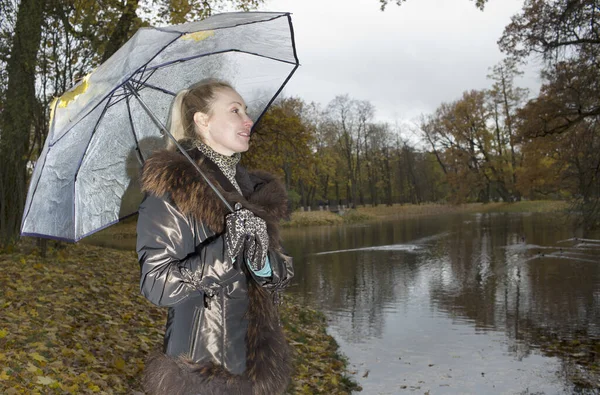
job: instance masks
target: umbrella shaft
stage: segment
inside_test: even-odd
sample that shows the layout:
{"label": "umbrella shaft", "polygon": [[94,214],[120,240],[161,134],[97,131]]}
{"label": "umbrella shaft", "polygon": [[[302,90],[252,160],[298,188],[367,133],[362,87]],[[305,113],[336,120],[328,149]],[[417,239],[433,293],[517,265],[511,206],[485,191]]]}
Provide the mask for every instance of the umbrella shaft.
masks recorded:
{"label": "umbrella shaft", "polygon": [[192,159],[186,151],[155,115],[141,98],[138,93],[135,89],[130,82],[126,82],[125,84],[129,91],[131,92],[161,131],[169,137],[184,156],[189,160],[199,173],[202,177],[230,211],[230,212],[234,212],[233,208],[216,187],[208,178],[200,168],[196,162]]}

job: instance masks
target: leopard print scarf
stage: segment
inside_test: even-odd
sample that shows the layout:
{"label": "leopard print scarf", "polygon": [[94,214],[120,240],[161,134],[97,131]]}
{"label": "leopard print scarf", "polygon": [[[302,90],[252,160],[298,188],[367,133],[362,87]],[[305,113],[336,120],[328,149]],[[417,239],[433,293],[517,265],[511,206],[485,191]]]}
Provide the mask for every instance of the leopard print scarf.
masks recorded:
{"label": "leopard print scarf", "polygon": [[231,156],[227,156],[214,151],[212,148],[200,141],[196,141],[196,145],[199,151],[203,153],[206,157],[216,164],[221,171],[241,195],[242,193],[241,189],[235,179],[236,171],[236,166],[241,158],[241,153],[235,153]]}

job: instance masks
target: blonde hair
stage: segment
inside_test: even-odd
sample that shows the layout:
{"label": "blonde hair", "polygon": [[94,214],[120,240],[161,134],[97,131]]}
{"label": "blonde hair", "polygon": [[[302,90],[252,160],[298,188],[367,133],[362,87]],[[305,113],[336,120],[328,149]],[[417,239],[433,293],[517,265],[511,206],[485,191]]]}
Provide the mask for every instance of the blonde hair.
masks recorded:
{"label": "blonde hair", "polygon": [[[194,114],[200,112],[210,116],[212,111],[212,105],[214,101],[216,91],[222,89],[230,89],[235,90],[229,83],[216,79],[206,79],[198,82],[178,93],[173,101],[168,124],[169,131],[177,141],[188,139],[194,141],[201,140],[201,137],[197,134],[194,119]],[[168,149],[175,150],[176,146],[169,137],[167,145]]]}

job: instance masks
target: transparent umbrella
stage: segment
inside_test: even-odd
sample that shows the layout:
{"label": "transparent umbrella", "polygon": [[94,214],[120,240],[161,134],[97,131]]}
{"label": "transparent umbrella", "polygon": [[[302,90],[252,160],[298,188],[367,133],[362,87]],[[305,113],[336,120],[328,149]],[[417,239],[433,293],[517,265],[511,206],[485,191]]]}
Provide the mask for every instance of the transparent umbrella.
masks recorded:
{"label": "transparent umbrella", "polygon": [[204,78],[217,78],[230,82],[247,102],[249,115],[256,123],[283,88],[298,66],[290,13],[249,12],[219,14],[201,21],[166,27],[141,29],[109,59],[53,103],[50,131],[33,173],[29,188],[22,224],[22,235],[76,241],[135,213],[142,198],[137,179],[142,163],[154,150],[163,146],[166,141],[163,135],[170,105],[177,92]]}

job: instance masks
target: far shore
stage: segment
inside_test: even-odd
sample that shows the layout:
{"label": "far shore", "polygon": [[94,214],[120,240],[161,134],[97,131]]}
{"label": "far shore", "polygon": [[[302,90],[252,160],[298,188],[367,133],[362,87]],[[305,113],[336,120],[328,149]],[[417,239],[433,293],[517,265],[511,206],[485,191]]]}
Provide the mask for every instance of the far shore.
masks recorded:
{"label": "far shore", "polygon": [[497,212],[518,213],[533,212],[537,213],[546,212],[563,212],[569,208],[568,202],[562,201],[546,201],[525,201],[510,203],[493,202],[489,203],[472,203],[456,205],[448,204],[427,203],[418,205],[412,204],[395,204],[391,206],[382,205],[374,206],[363,206],[337,213],[322,210],[310,211],[294,211],[291,215],[289,221],[282,222],[282,227],[297,227],[350,224],[361,223],[378,220],[409,218],[454,213],[488,213]]}

